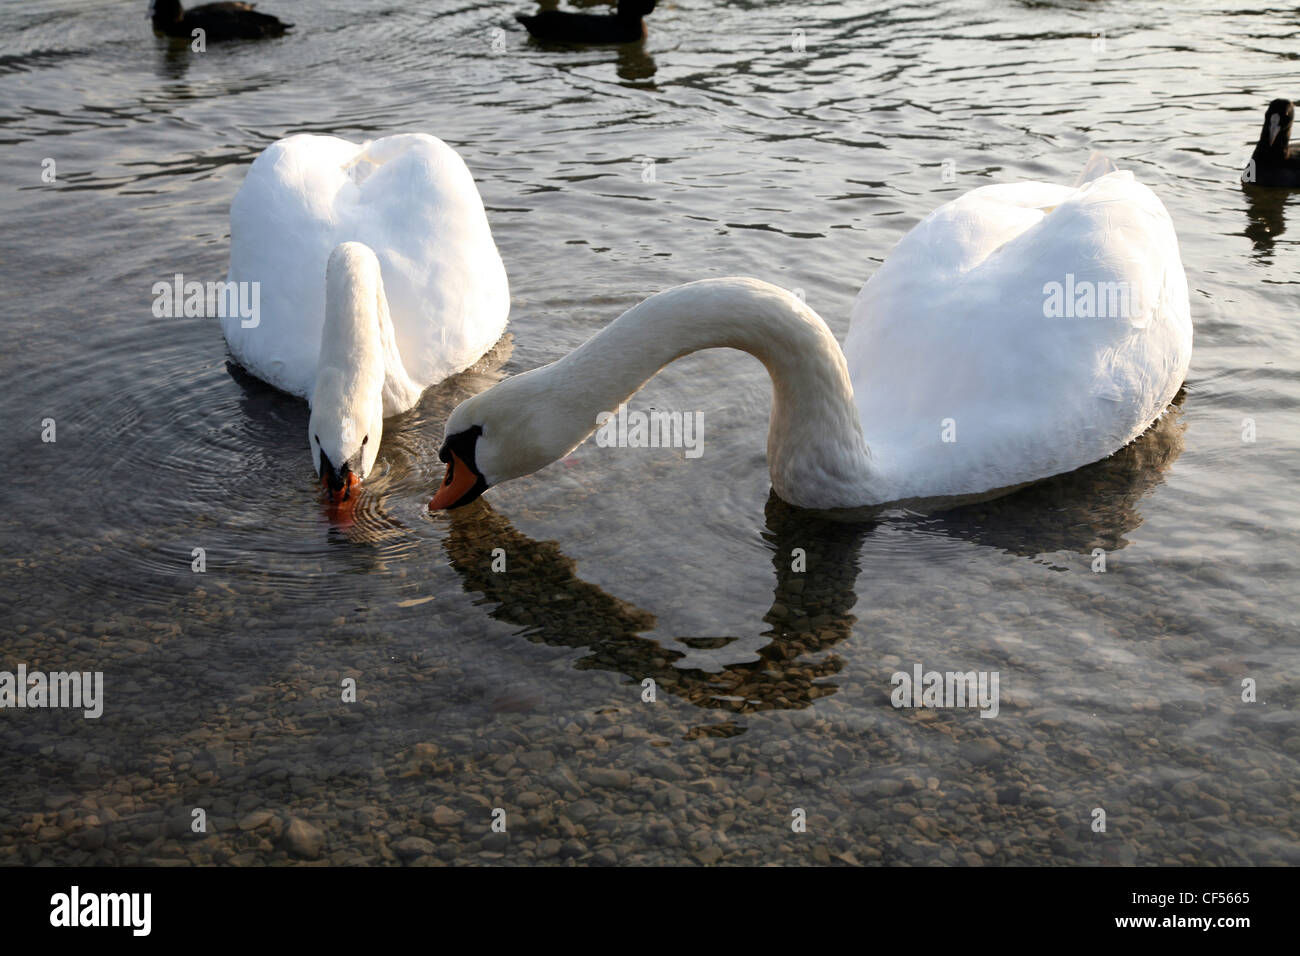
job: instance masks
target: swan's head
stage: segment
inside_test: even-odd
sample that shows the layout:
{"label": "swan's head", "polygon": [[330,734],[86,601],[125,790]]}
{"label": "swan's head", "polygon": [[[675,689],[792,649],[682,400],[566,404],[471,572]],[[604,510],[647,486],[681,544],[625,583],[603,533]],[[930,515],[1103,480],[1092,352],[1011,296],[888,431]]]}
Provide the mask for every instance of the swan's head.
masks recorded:
{"label": "swan's head", "polygon": [[581,390],[567,390],[552,373],[550,365],[514,376],[461,403],[448,418],[439,457],[448,466],[442,483],[429,506],[430,510],[452,509],[472,502],[488,489],[505,481],[531,474],[568,454],[597,428],[597,422],[583,413]]}
{"label": "swan's head", "polygon": [[381,392],[367,396],[347,387],[345,376],[336,369],[328,368],[320,372],[313,397],[309,426],[309,435],[316,472],[332,504],[339,505],[355,501],[362,480],[370,474],[377,458],[383,427],[383,408]]}

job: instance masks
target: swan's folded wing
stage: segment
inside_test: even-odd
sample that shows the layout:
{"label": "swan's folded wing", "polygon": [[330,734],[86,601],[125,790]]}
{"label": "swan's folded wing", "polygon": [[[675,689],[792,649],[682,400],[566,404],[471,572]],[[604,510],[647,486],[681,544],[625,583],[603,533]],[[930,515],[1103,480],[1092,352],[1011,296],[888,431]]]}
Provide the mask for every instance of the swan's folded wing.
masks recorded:
{"label": "swan's folded wing", "polygon": [[459,155],[440,140],[423,134],[406,134],[379,139],[367,149],[364,160],[375,165],[350,199],[358,207],[343,214],[355,221],[359,239],[372,247],[380,260],[399,351],[408,374],[422,389],[468,367],[489,350],[504,332],[509,309],[509,293],[505,269],[493,240],[484,207],[471,173]]}
{"label": "swan's folded wing", "polygon": [[881,462],[913,494],[957,494],[1021,483],[1103,458],[1142,432],[1174,396],[1189,361],[1191,333],[1185,281],[1172,225],[1159,199],[1125,172],[1100,177],[1079,190],[1035,184],[985,187],[941,208],[903,239],[858,297],[845,350],[866,438]]}
{"label": "swan's folded wing", "polygon": [[401,134],[359,146],[334,137],[302,134],[278,141],[257,157],[231,207],[231,280],[258,282],[262,315],[256,328],[245,328],[236,316],[223,321],[223,329],[236,359],[255,375],[284,390],[309,398],[314,384],[324,313],[325,267],[332,249],[344,241],[361,241],[371,248],[379,260],[402,365],[419,390],[471,365],[502,336],[509,307],[508,285],[473,178],[457,153],[438,139],[424,134]]}
{"label": "swan's folded wing", "polygon": [[335,244],[333,198],[348,181],[345,167],[359,150],[356,145],[334,137],[301,134],[275,142],[255,159],[231,206],[230,281],[257,283],[259,307],[258,323],[247,327],[238,316],[222,317],[223,332],[236,359],[251,373],[285,391],[309,399],[313,388],[324,319],[325,265]]}

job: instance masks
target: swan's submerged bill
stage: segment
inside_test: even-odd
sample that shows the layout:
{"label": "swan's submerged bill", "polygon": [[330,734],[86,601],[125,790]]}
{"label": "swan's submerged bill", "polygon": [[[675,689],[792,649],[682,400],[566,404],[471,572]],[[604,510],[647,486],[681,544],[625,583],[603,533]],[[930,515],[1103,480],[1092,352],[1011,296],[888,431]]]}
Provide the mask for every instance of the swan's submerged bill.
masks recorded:
{"label": "swan's submerged bill", "polygon": [[843,351],[819,315],[791,293],[753,278],[708,279],[652,295],[556,363],[515,376],[457,406],[447,421],[441,457],[449,467],[430,509],[459,507],[503,481],[529,474],[568,454],[595,430],[599,413],[616,408],[667,363],[697,350],[726,347],[746,351],[764,363],[774,385],[766,450],[773,489],[790,504],[815,509],[857,508],[907,499],[969,495],[1021,485],[1103,459],[1137,437],[1162,414],[1181,386],[1190,360],[1192,333],[1186,281],[1172,224],[1159,198],[1125,172],[1092,162],[1077,187],[1037,183],[987,186],[936,209],[901,240],[858,297]]}
{"label": "swan's submerged bill", "polygon": [[276,142],[256,159],[232,205],[230,283],[259,283],[260,316],[251,324],[234,315],[223,319],[223,331],[236,361],[260,379],[311,402],[308,438],[317,472],[334,506],[355,502],[359,483],[371,473],[379,451],[384,419],[413,408],[427,387],[469,367],[491,348],[504,331],[509,307],[508,283],[473,178],[460,157],[442,141],[423,134],[402,134],[359,145],[329,136],[299,135]]}

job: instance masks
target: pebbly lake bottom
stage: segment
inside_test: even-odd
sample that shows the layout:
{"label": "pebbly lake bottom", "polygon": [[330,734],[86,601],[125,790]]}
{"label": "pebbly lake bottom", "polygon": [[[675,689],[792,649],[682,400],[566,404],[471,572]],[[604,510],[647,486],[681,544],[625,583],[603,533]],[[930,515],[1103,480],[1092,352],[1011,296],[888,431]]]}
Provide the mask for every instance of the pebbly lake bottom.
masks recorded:
{"label": "pebbly lake bottom", "polygon": [[[0,780],[0,862],[12,864],[695,864],[1294,864],[1298,858],[1293,786],[1278,771],[1276,753],[1294,754],[1300,739],[1264,705],[1239,699],[1241,664],[1223,660],[1210,636],[1188,632],[1178,620],[1177,593],[1215,583],[1214,564],[1057,576],[1073,589],[1074,629],[1029,608],[1015,564],[989,579],[968,573],[917,600],[903,581],[863,587],[877,563],[871,544],[894,524],[950,538],[1072,549],[1086,569],[1093,544],[1114,546],[1162,463],[1182,447],[1177,413],[1110,460],[968,509],[847,522],[796,510],[769,496],[762,535],[775,583],[760,635],[655,638],[656,615],[586,580],[556,542],[534,541],[486,500],[427,523],[444,535],[434,560],[472,601],[444,605],[437,591],[379,606],[357,589],[330,593],[341,577],[414,574],[412,551],[391,568],[373,542],[334,542],[333,573],[282,582],[255,570],[185,577],[138,571],[132,611],[95,575],[93,557],[41,552],[4,565],[4,590],[28,596],[5,650],[30,669],[100,671],[107,675],[102,717],[48,708],[6,712],[6,772]],[[998,718],[983,719],[977,707],[895,707],[893,674],[954,663],[1000,677]],[[1118,668],[1100,633],[1121,636],[1162,668]],[[1137,574],[1149,602],[1109,602],[1096,584]],[[1035,645],[1078,641],[1079,660],[1065,668]],[[41,586],[57,576],[96,596],[80,603]],[[110,533],[98,548],[150,548],[150,541]],[[1104,689],[1079,686],[1085,670],[1106,674]],[[1259,630],[1249,639],[1262,646],[1282,636]],[[439,606],[436,634],[426,614]]]}

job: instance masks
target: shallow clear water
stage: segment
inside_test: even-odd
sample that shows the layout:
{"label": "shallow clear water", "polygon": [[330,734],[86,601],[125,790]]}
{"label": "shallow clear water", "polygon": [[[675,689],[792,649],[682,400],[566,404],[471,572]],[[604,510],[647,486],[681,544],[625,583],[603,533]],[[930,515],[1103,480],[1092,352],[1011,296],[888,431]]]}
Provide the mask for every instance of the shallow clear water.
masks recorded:
{"label": "shallow clear water", "polygon": [[[1237,184],[1269,98],[1293,95],[1297,13],[1238,4],[846,3],[660,3],[644,47],[563,49],[531,43],[509,15],[526,4],[265,1],[263,7],[299,24],[289,38],[188,51],[151,35],[143,3],[50,1],[0,8],[0,259],[6,346],[0,354],[0,411],[7,457],[0,669],[103,670],[106,702],[98,721],[59,711],[6,711],[0,724],[0,862],[279,861],[314,855],[280,830],[294,816],[324,833],[320,858],[338,862],[1117,862],[1296,863],[1297,847],[1296,463],[1298,195]],[[649,292],[708,275],[749,274],[801,290],[842,340],[852,298],[902,234],[937,204],[987,182],[1072,179],[1096,147],[1155,189],[1175,219],[1192,293],[1196,346],[1180,411],[1115,458],[995,502],[943,514],[888,513],[867,524],[830,524],[771,499],[764,458],[769,383],[759,364],[738,353],[699,353],[668,368],[633,405],[705,412],[705,455],[583,446],[565,460],[449,517],[428,515],[444,416],[466,395],[565,353]],[[321,512],[305,438],[306,408],[232,368],[216,319],[153,318],[151,284],[172,277],[222,279],[228,252],[228,206],[250,161],[277,137],[304,130],[360,139],[399,130],[430,131],[457,147],[476,176],[512,281],[511,342],[385,429],[380,464],[352,530],[331,528]],[[1001,713],[891,708],[891,673],[913,666],[1000,673]],[[494,807],[507,810],[508,834],[488,832]],[[357,679],[359,702],[340,702],[345,677]],[[508,572],[491,573],[492,549],[506,549]],[[208,812],[208,833],[191,832],[193,809]],[[645,677],[658,682],[657,703],[640,700]],[[207,572],[191,571],[192,548],[205,548]],[[1242,702],[1242,679],[1257,681],[1258,701]],[[805,573],[789,570],[794,548],[808,553]],[[791,832],[793,810],[807,811],[807,833]],[[1106,573],[1093,573],[1094,548],[1108,550]]]}

